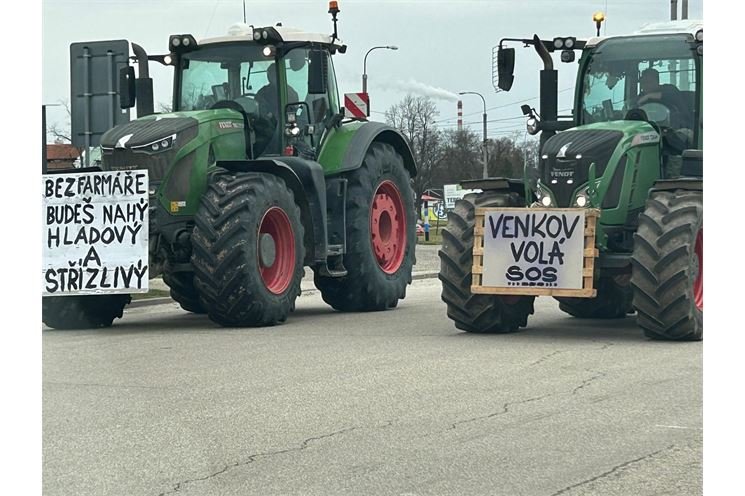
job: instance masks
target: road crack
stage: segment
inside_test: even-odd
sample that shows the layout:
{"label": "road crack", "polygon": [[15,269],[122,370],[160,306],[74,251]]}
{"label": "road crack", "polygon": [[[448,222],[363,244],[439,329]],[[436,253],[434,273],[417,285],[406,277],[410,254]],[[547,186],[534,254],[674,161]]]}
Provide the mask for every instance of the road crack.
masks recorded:
{"label": "road crack", "polygon": [[[285,449],[258,453],[248,456],[245,460],[226,465],[221,469],[203,477],[185,480],[177,483],[173,486],[171,490],[159,493],[159,496],[164,496],[177,493],[187,485],[192,483],[205,481],[221,475],[234,468],[249,465],[260,459],[292,452],[299,452],[308,448],[311,443],[353,431],[360,428],[355,426],[343,429],[326,434],[308,438],[301,442],[299,446]],[[385,424],[377,426],[373,426],[373,428],[385,428],[393,425],[393,420],[388,420]]]}
{"label": "road crack", "polygon": [[[598,372],[597,374],[585,380],[578,386],[572,390],[572,394],[576,394],[580,390],[586,387],[595,381],[602,378],[606,376],[607,374],[603,372]],[[587,370],[588,372],[592,372],[591,370]]]}
{"label": "road crack", "polygon": [[567,350],[557,350],[544,356],[529,365],[530,367],[538,365],[556,355],[567,352],[565,351]]}
{"label": "road crack", "polygon": [[551,496],[558,496],[578,487],[588,484],[611,475],[633,464],[638,463],[647,459],[655,456],[665,451],[668,451],[676,447],[672,445],[641,457],[630,460],[615,466],[609,470],[598,475],[575,484],[566,487],[552,494]]}
{"label": "road crack", "polygon": [[548,394],[536,397],[535,397],[520,401],[504,403],[501,410],[490,414],[463,420],[452,423],[447,430],[454,430],[459,425],[476,421],[489,419],[509,413],[510,407],[540,400],[553,395],[554,394]]}

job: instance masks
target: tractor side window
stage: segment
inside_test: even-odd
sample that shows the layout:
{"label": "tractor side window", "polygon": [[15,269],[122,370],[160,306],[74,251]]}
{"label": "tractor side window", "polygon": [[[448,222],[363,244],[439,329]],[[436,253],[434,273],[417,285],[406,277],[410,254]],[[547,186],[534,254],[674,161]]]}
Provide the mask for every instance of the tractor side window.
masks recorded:
{"label": "tractor side window", "polygon": [[333,63],[333,58],[329,56],[329,61],[328,82],[329,108],[329,115],[333,116],[333,115],[338,113],[340,107],[338,94],[338,90]]}
{"label": "tractor side window", "polygon": [[[308,50],[304,48],[300,48],[292,50],[288,53],[285,59],[285,71],[288,87],[288,98],[287,103],[302,102],[306,100],[308,89],[307,85],[308,75]],[[294,101],[291,97],[297,97]]]}

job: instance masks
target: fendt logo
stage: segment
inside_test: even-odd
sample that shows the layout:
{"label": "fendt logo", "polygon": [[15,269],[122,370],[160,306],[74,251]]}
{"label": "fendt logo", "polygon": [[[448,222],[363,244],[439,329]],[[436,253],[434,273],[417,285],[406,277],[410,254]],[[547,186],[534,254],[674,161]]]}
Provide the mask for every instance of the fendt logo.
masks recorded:
{"label": "fendt logo", "polygon": [[574,170],[561,170],[559,171],[550,171],[550,176],[553,178],[573,178],[574,174]]}

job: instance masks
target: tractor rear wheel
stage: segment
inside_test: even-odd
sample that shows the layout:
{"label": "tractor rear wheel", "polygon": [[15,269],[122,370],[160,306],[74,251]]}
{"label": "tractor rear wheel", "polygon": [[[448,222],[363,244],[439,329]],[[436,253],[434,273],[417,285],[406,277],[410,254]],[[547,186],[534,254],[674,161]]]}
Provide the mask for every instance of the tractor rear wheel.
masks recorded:
{"label": "tractor rear wheel", "polygon": [[303,232],[299,207],[295,204],[293,193],[280,178],[267,174],[245,173],[236,174],[221,170],[214,173],[195,217],[195,226],[192,238],[193,249],[194,283],[202,306],[213,321],[223,326],[265,326],[278,324],[286,320],[300,291],[304,257]]}
{"label": "tractor rear wheel", "polygon": [[632,271],[633,303],[637,313],[637,321],[646,336],[653,339],[676,340],[703,340],[703,195],[701,191],[676,190],[653,192],[647,201],[645,211],[639,216],[639,227],[635,235],[632,259]]}
{"label": "tractor rear wheel", "polygon": [[49,327],[57,329],[80,329],[110,327],[115,319],[122,317],[124,308],[131,300],[131,296],[127,294],[111,294],[109,295],[90,295],[52,296],[42,298],[42,321]]}
{"label": "tractor rear wheel", "polygon": [[455,209],[449,212],[447,227],[443,230],[442,247],[439,253],[441,264],[439,278],[442,283],[442,299],[447,305],[447,315],[454,323],[456,328],[472,333],[506,333],[515,331],[527,325],[528,316],[534,313],[534,296],[502,296],[471,293],[475,215],[475,207],[511,207],[523,205],[519,194],[488,191],[483,193],[471,194],[456,202]]}
{"label": "tractor rear wheel", "polygon": [[170,289],[170,295],[173,300],[180,304],[183,309],[187,311],[199,314],[204,314],[205,310],[199,301],[199,296],[193,282],[194,272],[174,271],[166,264],[162,278],[164,283],[168,285]]}
{"label": "tractor rear wheel", "polygon": [[339,278],[328,278],[315,273],[314,281],[325,302],[339,311],[377,311],[395,307],[400,299],[405,298],[406,286],[412,282],[412,269],[415,258],[415,214],[410,177],[402,158],[390,144],[375,142],[370,147],[361,167],[348,174],[346,240],[346,253],[342,260],[349,274]]}
{"label": "tractor rear wheel", "polygon": [[632,299],[632,292],[630,286],[618,284],[613,277],[601,277],[597,283],[597,296],[593,298],[579,298],[557,297],[560,310],[572,316],[579,318],[606,319],[624,318],[628,314],[633,312]]}

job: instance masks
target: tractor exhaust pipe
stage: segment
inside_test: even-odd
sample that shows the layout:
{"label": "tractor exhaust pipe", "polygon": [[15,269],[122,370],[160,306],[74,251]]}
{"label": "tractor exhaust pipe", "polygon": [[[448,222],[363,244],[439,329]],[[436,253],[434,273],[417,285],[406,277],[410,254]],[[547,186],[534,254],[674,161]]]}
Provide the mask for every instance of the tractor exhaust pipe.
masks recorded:
{"label": "tractor exhaust pipe", "polygon": [[154,110],[153,81],[149,76],[148,57],[144,49],[136,43],[132,43],[132,48],[138,63],[138,77],[136,80],[136,93],[137,97],[136,102],[137,118],[153,114]]}
{"label": "tractor exhaust pipe", "polygon": [[[542,124],[556,122],[558,119],[558,72],[554,68],[552,57],[538,36],[534,34],[533,43],[536,51],[544,63],[544,69],[540,71],[540,115]],[[555,134],[555,131],[545,130],[541,132],[540,141],[540,147],[549,138]]]}

